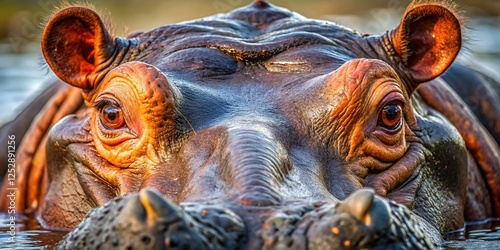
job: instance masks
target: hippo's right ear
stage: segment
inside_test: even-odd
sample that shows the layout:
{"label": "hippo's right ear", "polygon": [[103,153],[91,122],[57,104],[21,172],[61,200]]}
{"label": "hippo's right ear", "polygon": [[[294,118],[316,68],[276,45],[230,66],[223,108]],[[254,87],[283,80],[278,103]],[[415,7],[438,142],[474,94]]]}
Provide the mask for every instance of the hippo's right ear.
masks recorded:
{"label": "hippo's right ear", "polygon": [[402,60],[404,66],[414,82],[419,83],[431,80],[440,75],[450,66],[461,49],[462,42],[461,23],[452,10],[454,6],[448,6],[435,3],[431,1],[416,1],[409,6],[404,15],[399,26],[394,30],[390,32],[391,41],[396,52]]}
{"label": "hippo's right ear", "polygon": [[58,12],[50,19],[45,28],[42,37],[42,52],[49,66],[60,79],[76,87],[84,89],[92,89],[96,83],[95,79],[98,66],[102,64],[112,57],[115,52],[115,43],[98,14],[92,10],[84,7],[69,7]]}

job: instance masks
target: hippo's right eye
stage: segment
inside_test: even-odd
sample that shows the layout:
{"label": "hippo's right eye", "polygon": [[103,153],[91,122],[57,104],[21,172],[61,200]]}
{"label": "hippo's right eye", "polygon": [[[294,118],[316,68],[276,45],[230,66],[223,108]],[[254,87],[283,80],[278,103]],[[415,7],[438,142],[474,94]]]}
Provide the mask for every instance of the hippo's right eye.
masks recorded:
{"label": "hippo's right eye", "polygon": [[124,124],[125,126],[125,121],[123,115],[122,110],[118,107],[114,105],[109,105],[109,104],[102,108],[102,109],[100,113],[100,118],[103,125],[109,129],[117,129],[123,127]]}
{"label": "hippo's right eye", "polygon": [[398,103],[390,103],[386,105],[385,105],[382,110],[379,116],[379,124],[385,128],[389,130],[396,130],[401,126],[402,120],[402,104]]}

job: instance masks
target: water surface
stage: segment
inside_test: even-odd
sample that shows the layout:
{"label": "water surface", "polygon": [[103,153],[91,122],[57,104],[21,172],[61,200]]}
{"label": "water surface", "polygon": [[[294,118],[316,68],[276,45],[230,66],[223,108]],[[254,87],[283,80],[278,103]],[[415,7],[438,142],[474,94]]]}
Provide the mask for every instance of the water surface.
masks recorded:
{"label": "water surface", "polygon": [[[0,249],[50,249],[68,233],[67,231],[49,230],[43,229],[39,224],[36,219],[20,215],[15,215],[16,220],[11,220],[11,215],[4,213],[0,213]],[[440,247],[440,250],[465,249],[473,249],[477,250],[482,249],[500,249],[500,219],[495,219],[484,223],[471,223],[465,227],[454,231],[444,236],[449,239]],[[15,233],[12,238],[11,228]]]}
{"label": "water surface", "polygon": [[[21,215],[11,215],[7,213],[0,213],[0,249],[48,249],[54,246],[57,242],[61,240],[64,235],[68,233],[67,231],[49,230],[42,228],[35,218],[28,218],[25,216]],[[14,216],[16,220],[12,220],[12,216]]]}

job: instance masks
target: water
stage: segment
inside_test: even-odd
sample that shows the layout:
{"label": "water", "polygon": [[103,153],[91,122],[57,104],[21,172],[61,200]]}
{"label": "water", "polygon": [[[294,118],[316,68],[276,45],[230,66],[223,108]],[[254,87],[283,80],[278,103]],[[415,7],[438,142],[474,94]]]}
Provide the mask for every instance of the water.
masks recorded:
{"label": "water", "polygon": [[500,249],[500,218],[493,218],[478,222],[468,222],[464,228],[458,229],[448,233],[444,235],[445,241],[441,248],[442,249],[493,249],[497,250]]}
{"label": "water", "polygon": [[41,53],[39,52],[38,45],[33,44],[27,48],[27,53],[19,54],[13,54],[9,43],[0,43],[0,107],[2,107],[0,114],[0,124],[12,119],[27,105],[34,95],[45,87],[43,80],[46,74],[42,66]]}
{"label": "water", "polygon": [[[16,220],[11,220],[10,215],[6,213],[0,213],[0,249],[49,249],[64,237],[67,231],[49,230],[43,229],[35,219],[20,215],[16,215]],[[448,234],[444,237],[449,239],[440,248],[440,250],[469,249],[500,249],[500,219],[494,219],[485,223],[470,223],[465,227]],[[14,242],[12,242],[11,228],[15,233]]]}
{"label": "water", "polygon": [[[39,45],[29,46],[25,54],[13,54],[9,43],[0,43],[0,105],[3,110],[0,114],[0,124],[13,118],[30,101],[32,96],[46,87],[43,79],[47,77],[42,66],[41,56],[39,50]],[[470,21],[469,26],[476,28],[468,31],[468,35],[471,39],[467,46],[473,53],[467,53],[460,59],[468,63],[479,63],[482,68],[496,78],[500,80],[500,18],[479,18]],[[43,229],[34,218],[29,218],[17,215],[15,222],[15,243],[6,243],[9,239],[10,219],[8,214],[0,213],[0,249],[42,249],[52,247],[68,232]],[[486,224],[472,226],[459,230],[447,236],[453,239],[444,243],[441,249],[500,249],[500,224],[497,220]],[[360,17],[344,16],[325,17],[362,31],[364,27],[360,24],[367,24],[366,20]],[[379,33],[386,30],[381,29],[381,31],[370,31]],[[393,27],[386,24],[382,27]]]}
{"label": "water", "polygon": [[10,215],[6,213],[0,213],[0,249],[48,249],[54,246],[57,242],[61,240],[64,235],[67,234],[67,231],[47,230],[42,228],[36,220],[36,219],[27,217],[22,215],[14,215],[15,220],[12,220]]}

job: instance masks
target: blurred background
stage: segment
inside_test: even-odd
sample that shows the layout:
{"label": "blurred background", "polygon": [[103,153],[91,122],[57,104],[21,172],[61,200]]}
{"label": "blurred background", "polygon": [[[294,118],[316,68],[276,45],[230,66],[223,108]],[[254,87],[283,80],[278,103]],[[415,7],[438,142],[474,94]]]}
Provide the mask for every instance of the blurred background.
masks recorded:
{"label": "blurred background", "polygon": [[[10,119],[29,102],[31,96],[45,87],[43,79],[50,75],[47,71],[40,53],[39,40],[43,25],[46,19],[58,7],[62,5],[63,0],[0,0],[0,107],[0,124]],[[86,0],[102,13],[110,17],[115,28],[114,35],[124,35],[135,30],[148,30],[156,26],[199,18],[218,13],[223,13],[248,4],[252,0],[185,0],[181,1],[167,0],[110,0],[106,1]],[[284,7],[308,17],[333,21],[352,28],[363,33],[382,33],[396,26],[404,10],[411,0],[321,0],[303,1],[271,0],[273,4]],[[491,75],[500,80],[500,0],[450,0],[458,5],[460,10],[464,11],[465,22],[469,29],[465,32],[469,38],[466,51],[459,59],[469,64],[477,64]],[[63,1],[73,3],[83,1]]]}

